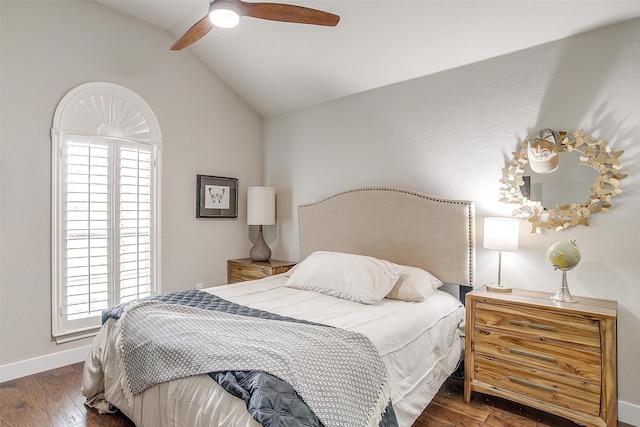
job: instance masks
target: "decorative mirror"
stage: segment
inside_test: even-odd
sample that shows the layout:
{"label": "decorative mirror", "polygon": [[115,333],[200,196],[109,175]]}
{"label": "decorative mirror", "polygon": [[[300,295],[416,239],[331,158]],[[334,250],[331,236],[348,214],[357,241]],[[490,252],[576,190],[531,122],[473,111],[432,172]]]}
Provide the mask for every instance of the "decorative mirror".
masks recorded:
{"label": "decorative mirror", "polygon": [[[579,224],[587,226],[590,214],[601,211],[608,211],[611,207],[611,198],[622,192],[618,183],[628,175],[620,173],[621,166],[619,158],[625,150],[612,151],[607,142],[600,139],[596,140],[581,130],[570,132],[546,129],[541,132],[539,137],[524,141],[521,150],[513,153],[514,157],[503,171],[500,191],[502,195],[500,201],[518,205],[512,215],[527,219],[532,225],[532,232],[540,233],[542,228],[560,230]],[[584,202],[572,202],[572,200],[584,200]]]}

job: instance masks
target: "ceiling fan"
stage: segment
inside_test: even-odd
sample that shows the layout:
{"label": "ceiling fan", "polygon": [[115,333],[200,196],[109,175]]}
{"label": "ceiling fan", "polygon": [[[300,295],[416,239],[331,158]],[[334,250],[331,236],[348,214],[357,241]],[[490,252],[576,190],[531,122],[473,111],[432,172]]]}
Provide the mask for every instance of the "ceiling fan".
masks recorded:
{"label": "ceiling fan", "polygon": [[237,25],[241,16],[277,21],[328,26],[336,26],[341,18],[337,15],[318,10],[300,6],[275,3],[251,3],[240,0],[213,0],[210,5],[208,14],[191,27],[175,44],[171,46],[171,50],[180,50],[203,38],[214,26],[229,28]]}

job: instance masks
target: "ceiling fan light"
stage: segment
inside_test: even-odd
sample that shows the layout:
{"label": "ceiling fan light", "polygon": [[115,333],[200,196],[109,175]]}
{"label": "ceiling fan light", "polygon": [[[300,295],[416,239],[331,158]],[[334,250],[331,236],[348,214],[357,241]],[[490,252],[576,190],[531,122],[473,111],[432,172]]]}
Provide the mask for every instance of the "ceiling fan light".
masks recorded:
{"label": "ceiling fan light", "polygon": [[240,11],[234,4],[222,1],[214,2],[211,4],[209,18],[212,24],[217,27],[224,28],[232,28],[238,25],[240,20]]}

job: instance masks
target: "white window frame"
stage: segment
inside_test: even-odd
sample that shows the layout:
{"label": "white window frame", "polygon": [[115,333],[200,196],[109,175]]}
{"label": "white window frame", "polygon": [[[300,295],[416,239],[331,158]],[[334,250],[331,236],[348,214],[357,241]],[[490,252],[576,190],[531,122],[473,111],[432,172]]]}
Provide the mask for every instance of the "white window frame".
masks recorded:
{"label": "white window frame", "polygon": [[[151,220],[150,263],[151,275],[150,294],[161,293],[160,270],[160,198],[161,132],[156,116],[146,102],[132,90],[110,83],[94,82],[78,86],[65,95],[56,108],[51,132],[52,142],[52,236],[51,240],[52,260],[52,334],[57,344],[94,335],[100,326],[101,316],[97,315],[83,319],[71,320],[67,319],[65,262],[66,254],[64,245],[65,225],[64,205],[66,184],[64,175],[66,170],[64,151],[70,141],[87,141],[111,147],[112,172],[109,184],[112,190],[110,227],[112,239],[117,236],[117,226],[119,219],[116,214],[118,205],[119,187],[116,159],[119,155],[119,147],[136,147],[151,152],[151,174],[150,178],[151,192]],[[109,267],[109,306],[119,303],[119,253],[113,253],[117,243],[108,247],[109,256],[112,261]]]}

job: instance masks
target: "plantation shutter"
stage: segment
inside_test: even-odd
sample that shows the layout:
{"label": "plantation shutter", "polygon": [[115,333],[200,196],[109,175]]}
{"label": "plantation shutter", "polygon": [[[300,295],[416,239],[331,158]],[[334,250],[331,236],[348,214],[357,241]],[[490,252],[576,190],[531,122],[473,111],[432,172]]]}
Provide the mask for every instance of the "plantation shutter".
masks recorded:
{"label": "plantation shutter", "polygon": [[[151,295],[153,282],[152,255],[152,205],[152,181],[153,151],[151,146],[114,140],[103,141],[97,138],[91,139],[72,137],[64,146],[62,151],[65,187],[63,193],[63,238],[61,248],[64,265],[61,271],[62,294],[60,316],[63,330],[77,330],[95,327],[101,316],[102,310],[119,303]],[[110,283],[117,284],[111,290]]]}
{"label": "plantation shutter", "polygon": [[152,260],[151,253],[151,221],[152,215],[151,202],[151,178],[152,154],[148,149],[131,147],[119,149],[119,179],[120,183],[119,204],[119,216],[120,224],[118,228],[119,236],[118,242],[119,250],[119,302],[123,302],[151,295],[152,270],[151,265]]}
{"label": "plantation shutter", "polygon": [[60,315],[66,322],[77,323],[77,329],[93,326],[102,309],[109,307],[108,284],[112,273],[109,267],[112,256],[112,232],[110,211],[113,188],[110,170],[111,148],[108,144],[96,142],[69,142],[63,149],[63,164],[66,163],[66,188],[63,193],[64,225],[62,248],[62,257],[66,264],[62,266],[63,301]]}

